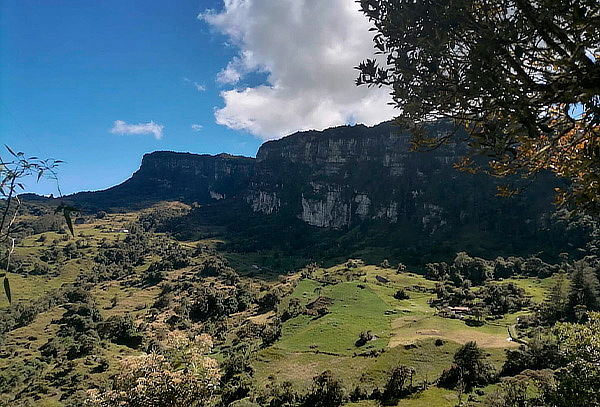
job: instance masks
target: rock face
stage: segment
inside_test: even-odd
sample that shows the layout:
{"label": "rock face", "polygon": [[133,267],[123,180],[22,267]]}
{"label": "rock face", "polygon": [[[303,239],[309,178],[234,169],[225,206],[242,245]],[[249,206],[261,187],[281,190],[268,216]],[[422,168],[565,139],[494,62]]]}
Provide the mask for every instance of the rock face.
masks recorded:
{"label": "rock face", "polygon": [[[488,177],[462,173],[451,167],[464,151],[460,145],[448,145],[430,152],[410,152],[410,137],[393,124],[388,122],[373,127],[345,126],[319,131],[300,132],[276,141],[265,142],[259,150],[256,159],[223,154],[215,156],[167,152],[157,152],[145,155],[140,169],[127,181],[106,191],[78,194],[72,198],[80,202],[109,203],[113,206],[133,201],[179,200],[203,203],[242,201],[256,214],[300,219],[310,225],[323,228],[345,229],[360,223],[378,221],[426,234],[472,225],[479,229],[516,234],[523,227],[531,228],[550,207],[551,178],[529,188],[526,193],[511,199],[500,199],[495,196],[497,182]],[[439,123],[431,126],[430,131],[445,135],[450,129],[447,124]]]}
{"label": "rock face", "polygon": [[253,158],[220,154],[215,156],[159,151],[144,155],[140,169],[129,179],[123,183],[103,191],[74,194],[71,199],[77,202],[97,207],[104,205],[114,207],[139,202],[145,203],[150,201],[167,200],[180,200],[190,202],[206,203],[233,198],[245,189],[253,173],[254,163]]}
{"label": "rock face", "polygon": [[[263,143],[257,155],[254,175],[251,179],[245,198],[254,211],[269,215],[279,213],[296,217],[313,226],[341,229],[366,220],[375,220],[417,226],[430,233],[451,225],[473,222],[494,227],[499,214],[506,215],[505,219],[533,221],[540,215],[538,211],[548,207],[549,197],[547,193],[540,194],[536,191],[530,191],[519,198],[504,201],[495,197],[496,184],[492,179],[458,172],[452,166],[464,152],[460,146],[451,145],[428,152],[410,152],[410,136],[402,132],[393,123],[383,123],[370,128],[361,125],[337,127],[320,132],[312,131],[297,133],[279,140]],[[451,128],[441,123],[431,127],[430,132],[446,134]]]}

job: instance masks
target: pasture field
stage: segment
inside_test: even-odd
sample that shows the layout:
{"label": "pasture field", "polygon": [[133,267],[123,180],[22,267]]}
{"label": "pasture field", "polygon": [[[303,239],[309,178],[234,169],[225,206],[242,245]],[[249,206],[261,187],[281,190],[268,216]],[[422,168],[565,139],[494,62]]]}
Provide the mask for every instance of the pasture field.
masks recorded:
{"label": "pasture field", "polygon": [[[312,377],[325,370],[331,370],[351,389],[358,385],[368,388],[382,387],[391,369],[400,364],[416,368],[415,380],[432,382],[452,363],[453,355],[460,345],[473,340],[486,350],[492,363],[498,367],[503,364],[505,350],[519,345],[509,340],[508,327],[514,323],[517,314],[510,314],[499,320],[476,327],[468,326],[464,320],[441,318],[427,302],[436,296],[432,291],[436,284],[417,274],[369,265],[348,269],[343,265],[315,271],[310,279],[304,279],[299,282],[291,296],[306,304],[323,297],[330,299],[329,313],[320,317],[300,315],[283,323],[282,337],[272,346],[260,352],[256,365],[256,380],[261,387],[272,381],[292,381],[300,390],[310,386]],[[457,401],[455,392],[436,388],[430,388],[424,392],[401,402],[400,406],[454,406]],[[546,291],[552,282],[538,279],[517,279],[518,283],[534,300],[543,299]],[[370,331],[375,338],[360,348],[354,345],[362,331]],[[394,292],[403,288],[410,298],[403,300],[394,299]],[[376,406],[374,402],[364,401],[347,406]]]}

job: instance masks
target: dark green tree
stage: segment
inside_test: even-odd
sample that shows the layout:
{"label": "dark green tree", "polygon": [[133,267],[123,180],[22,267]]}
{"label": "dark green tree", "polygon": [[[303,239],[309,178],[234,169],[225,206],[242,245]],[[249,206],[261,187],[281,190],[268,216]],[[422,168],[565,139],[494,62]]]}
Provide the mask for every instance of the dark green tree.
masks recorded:
{"label": "dark green tree", "polygon": [[336,407],[341,405],[345,399],[345,392],[342,383],[335,377],[331,371],[327,370],[314,378],[312,388],[310,392],[307,396],[304,402],[304,407]]}
{"label": "dark green tree", "polygon": [[471,153],[492,156],[488,166],[480,166],[466,159],[462,166],[468,169],[486,168],[486,172],[499,176],[519,173],[529,175],[546,169],[571,181],[569,190],[559,192],[559,201],[570,201],[585,210],[600,212],[600,38],[600,3],[595,0],[463,0],[448,1],[414,0],[360,0],[361,9],[374,26],[374,43],[378,57],[364,61],[357,68],[360,72],[357,85],[388,86],[401,123],[413,129],[417,147],[432,148],[460,136],[461,132],[427,135],[424,124],[434,119],[447,118],[466,130]]}
{"label": "dark green tree", "polygon": [[475,386],[489,384],[495,376],[495,372],[494,368],[487,360],[487,356],[484,350],[479,347],[476,342],[470,341],[458,349],[454,356],[454,362],[451,368],[443,372],[438,383],[442,386],[452,388],[458,385],[464,385],[467,392]]}
{"label": "dark green tree", "polygon": [[404,365],[400,365],[392,369],[384,390],[383,396],[385,400],[389,400],[399,398],[405,396],[408,392],[412,383],[413,376],[416,371],[412,368]]}
{"label": "dark green tree", "polygon": [[569,297],[569,301],[570,309],[574,312],[576,307],[580,306],[584,306],[586,310],[591,311],[598,310],[600,305],[600,284],[596,275],[593,269],[582,262],[577,262],[571,278],[571,287]]}
{"label": "dark green tree", "polygon": [[587,324],[558,323],[553,331],[557,335],[561,350],[567,361],[566,365],[555,372],[556,388],[550,395],[551,405],[559,407],[587,407],[600,405],[600,313],[590,312]]}
{"label": "dark green tree", "polygon": [[567,285],[567,279],[565,273],[560,272],[556,277],[555,281],[548,294],[543,308],[542,309],[542,313],[545,320],[552,322],[560,321],[566,317],[569,300],[569,293]]}

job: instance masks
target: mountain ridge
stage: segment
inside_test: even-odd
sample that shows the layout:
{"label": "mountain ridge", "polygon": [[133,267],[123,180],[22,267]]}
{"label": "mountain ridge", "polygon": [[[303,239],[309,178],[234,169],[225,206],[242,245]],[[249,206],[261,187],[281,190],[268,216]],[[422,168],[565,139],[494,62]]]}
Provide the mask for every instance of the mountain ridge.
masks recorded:
{"label": "mountain ridge", "polygon": [[[144,155],[139,169],[127,180],[120,184],[102,191],[77,193],[64,198],[87,211],[126,208],[140,208],[162,200],[176,200],[203,205],[213,205],[225,201],[234,201],[249,208],[255,216],[278,216],[289,219],[298,219],[309,225],[323,228],[344,229],[366,221],[382,221],[429,234],[466,226],[503,233],[519,233],[524,229],[536,229],[553,208],[551,192],[559,180],[544,174],[520,195],[502,199],[496,197],[496,187],[507,181],[457,171],[452,166],[466,151],[466,145],[449,144],[428,152],[412,152],[410,146],[410,135],[390,121],[371,127],[361,125],[336,127],[320,131],[311,130],[292,134],[281,139],[262,143],[255,158],[223,153],[216,155],[166,151],[158,151]],[[443,135],[453,130],[447,122],[438,122],[430,125],[428,132]]]}

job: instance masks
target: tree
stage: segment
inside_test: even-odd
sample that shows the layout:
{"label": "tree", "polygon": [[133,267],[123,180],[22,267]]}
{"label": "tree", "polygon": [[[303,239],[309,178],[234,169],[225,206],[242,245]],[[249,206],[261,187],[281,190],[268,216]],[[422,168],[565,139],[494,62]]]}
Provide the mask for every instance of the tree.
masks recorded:
{"label": "tree", "polygon": [[[399,122],[413,130],[415,146],[425,148],[434,148],[444,143],[463,138],[460,131],[426,136],[426,124],[435,119],[445,118],[455,122],[456,130],[464,128],[471,153],[490,156],[489,165],[480,165],[468,157],[458,166],[468,170],[481,170],[496,176],[531,175],[547,169],[572,181],[568,189],[558,191],[558,202],[574,204],[580,209],[600,213],[600,51],[600,3],[594,0],[461,0],[440,2],[428,0],[360,0],[361,10],[374,25],[374,41],[377,57],[360,63],[357,84],[390,87],[394,105],[399,109]],[[509,188],[500,193],[513,194]]]}
{"label": "tree", "polygon": [[600,306],[600,283],[592,268],[581,262],[577,262],[572,275],[569,299],[571,310],[575,310],[576,306],[584,306],[586,310],[591,311],[598,310]]}
{"label": "tree", "polygon": [[370,341],[374,339],[374,337],[371,331],[361,331],[358,339],[355,343],[356,348],[357,347],[361,347],[363,346]]}
{"label": "tree", "polygon": [[550,322],[554,322],[562,320],[565,317],[569,300],[569,294],[567,288],[567,283],[565,273],[561,272],[556,275],[555,282],[551,288],[549,293],[547,296],[542,312],[545,319]]}
{"label": "tree", "polygon": [[331,371],[328,370],[313,378],[313,387],[307,396],[304,402],[304,406],[309,407],[336,407],[341,405],[345,399],[345,392],[342,383],[335,377]]}
{"label": "tree", "polygon": [[513,377],[504,378],[496,390],[489,395],[483,404],[488,407],[540,407],[547,406],[547,395],[554,390],[555,383],[552,370],[546,369],[544,370],[529,370]]}
{"label": "tree", "polygon": [[383,396],[385,400],[389,400],[405,396],[409,390],[409,386],[412,386],[412,382],[415,371],[413,368],[403,365],[399,365],[392,370],[389,378],[384,390]]}
{"label": "tree", "polygon": [[212,345],[212,340],[206,335],[200,335],[192,341],[182,332],[174,331],[169,334],[165,344],[166,350],[165,354],[151,353],[138,356],[127,357],[123,361],[121,369],[114,379],[113,389],[104,391],[90,390],[87,405],[107,407],[118,406],[141,407],[151,406],[158,407],[180,407],[205,406],[214,400],[214,392],[219,382],[219,373],[217,361],[204,355],[210,352]]}
{"label": "tree", "polygon": [[565,364],[564,358],[560,350],[560,345],[555,335],[548,333],[539,333],[529,340],[527,344],[522,344],[516,349],[506,349],[506,359],[501,371],[501,376],[516,375],[528,369],[536,370],[549,369],[555,369]]}
{"label": "tree", "polygon": [[474,386],[487,384],[491,382],[495,375],[494,367],[488,362],[486,353],[476,343],[472,341],[467,343],[457,350],[454,356],[454,362],[451,368],[443,372],[438,383],[444,387],[455,387],[458,385],[464,385],[466,391],[470,391]]}
{"label": "tree", "polygon": [[556,389],[551,395],[552,405],[559,407],[584,407],[600,405],[600,313],[591,312],[589,316],[589,320],[586,324],[558,323],[553,331],[557,335],[561,350],[568,362],[566,366],[555,373]]}

